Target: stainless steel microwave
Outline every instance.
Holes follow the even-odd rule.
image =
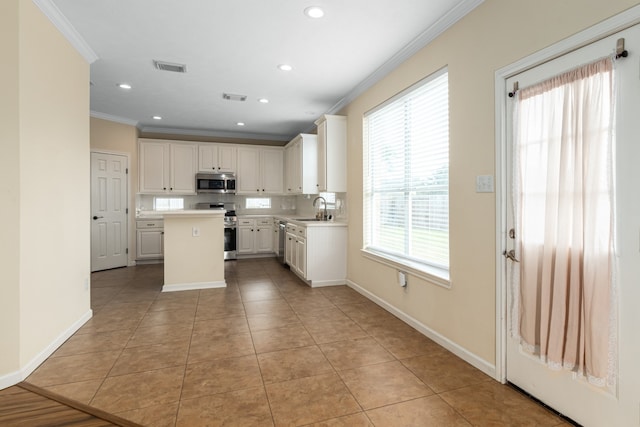
[[[236,179],[234,173],[222,173],[218,174],[202,173],[196,175],[196,190],[198,194],[210,193],[227,194],[235,194],[236,190]]]

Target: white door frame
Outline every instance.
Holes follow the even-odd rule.
[[[510,77],[584,46],[630,27],[640,22],[640,4],[550,46],[496,71],[495,76],[495,110],[496,196],[496,316],[496,361],[495,378],[502,383],[506,383],[506,357],[507,323],[507,266],[506,259],[502,255],[506,248],[507,200],[507,168],[506,149],[508,141],[507,132],[507,94],[514,88],[508,88],[505,81]]]
[[[128,172],[126,174],[126,189],[127,193],[126,198],[128,212],[126,216],[126,224],[127,246],[128,250],[127,259],[127,266],[135,266],[135,254],[136,252],[135,241],[132,242],[133,235],[132,232],[133,227],[131,225],[130,217],[132,214],[131,202],[130,198],[132,194],[136,194],[132,192],[131,183],[131,157],[130,153],[103,149],[90,149],[90,158],[92,153],[115,155],[126,157],[126,167]],[[131,259],[132,255],[134,260],[132,263]]]

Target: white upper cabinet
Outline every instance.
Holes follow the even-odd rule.
[[[297,161],[299,156],[300,148],[300,142],[296,143],[294,140],[285,147],[285,194],[295,194],[298,192],[298,188],[301,184],[300,171],[300,163]]]
[[[199,172],[223,173],[228,172],[235,173],[237,169],[237,147],[229,144],[200,144],[198,148],[199,168]]]
[[[285,147],[286,161],[286,194],[314,194],[318,192],[317,185],[317,170],[318,165],[317,148],[317,136],[309,134],[300,134],[295,138]]]
[[[275,194],[283,194],[284,184],[284,152],[282,148],[272,149],[274,148],[260,148],[260,169],[262,180],[262,189],[264,193]]]
[[[270,148],[250,146],[238,147],[237,193],[242,194],[283,194],[284,180],[284,151],[280,148]]]
[[[160,142],[139,142],[139,193],[165,193],[169,187],[169,179],[168,174],[170,153],[168,144]]]
[[[197,146],[194,144],[176,144],[172,143],[170,146],[170,192],[176,194],[196,194],[195,183],[195,179],[197,160]]]
[[[168,142],[155,140],[139,140],[139,192],[149,194],[196,194],[195,185],[195,176],[197,168],[198,149],[196,144]]]
[[[317,186],[318,191],[325,192],[347,192],[347,137],[346,116],[324,115],[314,123],[317,125],[318,166],[317,175],[318,179]]]
[[[238,167],[236,179],[236,183],[237,193],[252,194],[260,193],[261,187],[261,183],[259,177],[259,153],[257,148],[253,147],[238,147]]]

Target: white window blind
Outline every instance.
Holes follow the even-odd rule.
[[[175,210],[179,210],[184,209],[184,198],[172,198],[154,197],[154,210],[161,211]]]
[[[245,207],[248,209],[270,209],[271,207],[271,198],[255,198],[247,197]]]
[[[412,266],[426,267],[425,272],[434,268],[448,272],[449,266],[449,137],[448,74],[446,68],[409,88],[365,115],[364,124],[364,250],[389,259]]]

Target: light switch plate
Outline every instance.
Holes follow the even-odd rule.
[[[193,227],[192,230],[192,236],[195,237],[199,237],[200,235],[200,231],[198,227]]]
[[[406,287],[407,285],[407,280],[406,273],[401,271],[398,271],[398,281],[400,286],[402,287]]]
[[[476,193],[494,193],[494,180],[492,175],[478,175],[476,178]]]

